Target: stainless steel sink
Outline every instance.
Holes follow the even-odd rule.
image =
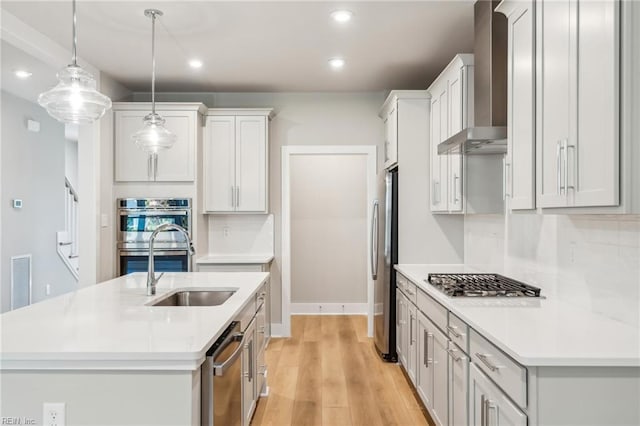
[[[215,306],[220,305],[227,301],[235,292],[235,290],[191,290],[189,291],[179,291],[164,297],[156,302],[151,304],[151,306]]]

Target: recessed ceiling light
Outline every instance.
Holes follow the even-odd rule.
[[[351,20],[353,14],[351,11],[347,10],[337,10],[331,13],[331,17],[337,22],[341,23],[345,23]]]
[[[328,61],[330,65],[334,70],[338,70],[343,68],[345,64],[345,60],[341,58],[333,58]]]
[[[201,60],[195,59],[193,59],[189,61],[189,65],[191,68],[198,69],[202,67],[203,66],[203,62]]]
[[[28,78],[33,75],[32,74],[31,72],[24,70],[16,70],[14,73],[17,78],[24,79]]]

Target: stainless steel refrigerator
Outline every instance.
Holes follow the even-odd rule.
[[[386,172],[384,179],[384,195],[380,201],[376,200],[372,210],[371,245],[370,249],[371,263],[371,274],[374,281],[374,337],[376,350],[385,361],[397,362],[395,321],[396,315],[396,279],[393,267],[397,264],[398,254],[398,168]]]

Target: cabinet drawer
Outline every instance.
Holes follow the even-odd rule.
[[[405,277],[398,273],[397,276],[397,281],[396,286],[404,293],[407,298],[409,302],[413,303],[414,305],[417,304],[417,287],[414,283],[410,281]]]
[[[417,306],[436,326],[446,333],[448,321],[447,318],[447,309],[441,305],[425,293],[422,291],[417,291]]]
[[[457,344],[464,352],[468,354],[469,348],[469,328],[467,324],[455,315],[449,311],[448,316],[448,323],[447,330],[449,339]]]
[[[470,356],[474,364],[496,383],[505,393],[524,409],[527,405],[527,372],[526,368],[522,366],[505,354],[491,343],[473,330],[470,330]]]

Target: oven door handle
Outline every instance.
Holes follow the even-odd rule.
[[[183,256],[187,255],[187,250],[168,250],[166,251],[154,250],[154,256]],[[149,256],[149,250],[120,250],[119,252],[120,256]]]
[[[187,216],[191,213],[185,210],[147,210],[143,211],[137,210],[120,210],[119,213],[120,216],[155,216]]]
[[[211,357],[215,357],[216,354],[230,346],[234,342],[240,342],[237,348],[226,360],[221,363],[213,363],[212,367],[214,376],[223,376],[229,368],[241,355],[243,351],[245,339],[248,337],[243,333],[236,333],[227,338]]]

